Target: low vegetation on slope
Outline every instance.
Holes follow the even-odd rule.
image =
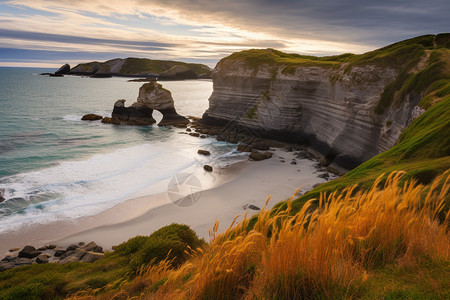
[[[73,299],[123,299],[136,296],[151,299],[298,299],[324,298],[328,299],[353,298],[417,298],[428,297],[445,298],[450,297],[448,260],[450,256],[450,244],[447,223],[438,223],[436,219],[449,188],[448,174],[437,179],[428,190],[411,182],[398,186],[403,173],[392,173],[381,190],[376,183],[369,191],[354,194],[352,187],[343,192],[321,197],[319,207],[311,215],[308,202],[297,214],[290,215],[291,207],[272,216],[270,211],[262,210],[252,231],[247,231],[248,219],[217,236],[212,232],[213,239],[209,245],[191,251],[191,259],[177,268],[170,269],[170,258],[142,269],[133,279],[125,277],[120,281],[100,289],[82,292],[73,295]]]
[[[404,172],[393,172],[380,189],[380,177],[368,191],[355,193],[352,186],[341,193],[321,195],[317,209],[310,211],[315,204],[309,201],[298,213],[292,214],[290,201],[286,210],[279,210],[275,213],[265,210],[261,212],[252,230],[248,230],[248,218],[217,236],[217,223],[211,231],[211,242],[205,245],[186,226],[174,224],[163,228],[148,237],[136,237],[122,244],[113,252],[93,264],[84,263],[32,265],[0,273],[0,299],[55,299],[66,297],[73,299],[126,299],[133,297],[152,299],[299,299],[322,298],[330,299],[417,298],[435,298],[448,299],[450,295],[450,259],[449,212],[441,223],[438,218],[450,187],[450,176],[448,172],[439,177],[428,186],[418,185],[414,182],[400,183]]]
[[[118,246],[114,252],[106,253],[104,258],[93,263],[71,263],[63,265],[53,263],[42,265],[38,264],[0,272],[0,299],[62,299],[71,293],[89,288],[96,289],[115,282],[128,274],[134,274],[150,262],[156,264],[167,259],[171,261],[170,266],[175,267],[185,262],[188,257],[185,251],[188,247],[195,248],[203,246],[205,242],[197,237],[196,233],[185,225],[173,224],[162,228],[147,237],[137,236]]]

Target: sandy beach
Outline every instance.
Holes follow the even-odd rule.
[[[200,168],[193,170],[193,175],[200,182],[201,190],[196,193],[192,203],[179,205],[174,196],[167,192],[155,195],[145,196],[148,191],[142,191],[133,198],[108,210],[94,216],[86,217],[69,222],[57,222],[25,228],[15,232],[1,235],[0,253],[6,253],[11,247],[22,247],[28,244],[39,246],[51,243],[63,246],[82,241],[86,242],[93,241],[107,249],[137,235],[147,235],[164,226],[173,223],[187,224],[201,237],[209,240],[209,230],[218,219],[220,232],[227,228],[236,216],[245,214],[247,209],[249,217],[259,211],[246,208],[250,204],[262,209],[269,195],[268,209],[272,207],[277,203],[287,199],[300,188],[304,191],[310,190],[314,184],[326,182],[319,175],[315,167],[317,162],[306,159],[295,159],[296,164],[290,164],[294,158],[293,153],[280,150],[275,150],[272,158],[264,161],[246,161],[235,164],[223,169],[214,169],[213,173],[206,172]]]

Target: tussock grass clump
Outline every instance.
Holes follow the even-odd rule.
[[[396,270],[401,274],[420,267],[423,261],[434,263],[448,262],[450,255],[449,212],[442,223],[438,221],[438,216],[448,195],[450,175],[447,171],[428,186],[419,185],[414,181],[399,184],[404,172],[391,173],[383,185],[377,180],[370,190],[355,192],[355,187],[350,187],[340,193],[322,194],[317,207],[311,200],[296,214],[291,214],[291,200],[286,209],[279,209],[276,213],[263,209],[251,231],[246,230],[249,220],[246,218],[234,227],[230,226],[224,233],[217,235],[217,224],[212,228],[210,245],[190,251],[191,258],[180,267],[171,269],[169,259],[143,269],[137,277],[130,281],[124,280],[118,287],[113,285],[98,297],[122,299],[133,296],[154,299],[270,299],[355,298],[364,297],[365,287],[374,278],[381,280],[376,271],[387,267]],[[79,299],[95,298],[86,293],[75,295]],[[445,288],[437,284],[436,293],[442,293]],[[395,293],[384,289],[381,293]]]

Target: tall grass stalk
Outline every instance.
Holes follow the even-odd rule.
[[[286,208],[275,213],[265,209],[260,212],[253,230],[246,231],[249,220],[245,217],[237,226],[230,226],[223,234],[217,234],[217,222],[210,233],[212,242],[201,249],[192,250],[190,260],[177,269],[168,269],[167,261],[155,266],[150,266],[129,283],[124,284],[116,290],[109,291],[107,295],[143,296],[147,298],[184,299],[297,299],[320,298],[355,298],[359,287],[368,279],[372,270],[389,264],[398,268],[417,265],[421,259],[448,260],[450,256],[449,212],[442,223],[437,219],[449,197],[449,172],[444,173],[429,186],[419,185],[415,182],[407,182],[401,187],[399,183],[404,172],[393,172],[382,186],[379,178],[370,190],[355,192],[355,187],[349,187],[341,193],[322,194],[314,206],[311,200],[297,214],[291,215],[291,199]],[[163,280],[164,284],[154,292],[147,287]]]

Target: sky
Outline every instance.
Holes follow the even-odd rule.
[[[425,34],[450,32],[450,0],[378,0],[374,1],[356,0],[162,0],[0,0],[0,66],[41,67],[58,67],[65,63],[73,65],[94,60],[103,61],[115,58],[136,57],[177,60],[188,62],[204,63],[212,67],[222,58],[234,52],[254,48],[273,48],[287,52],[321,56],[348,53],[363,53],[402,40]]]

